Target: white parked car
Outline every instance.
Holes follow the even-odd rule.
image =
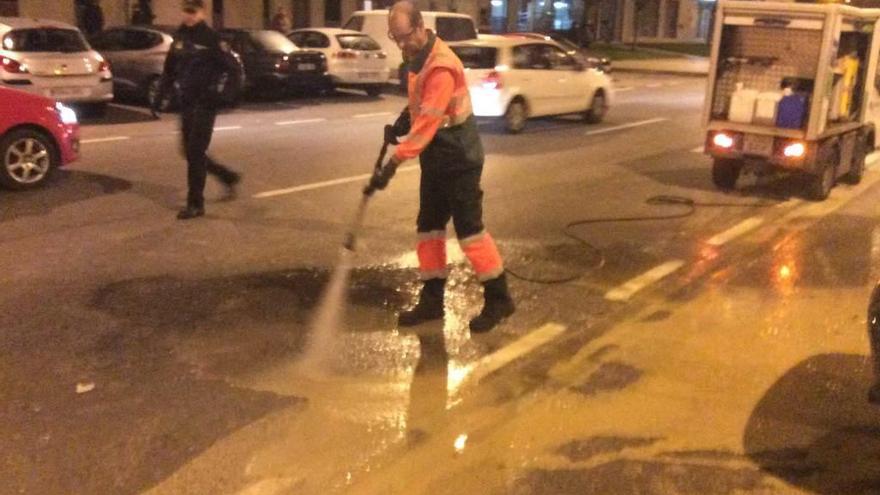
[[[17,89],[44,96],[67,103],[86,103],[92,113],[103,113],[107,103],[113,99],[112,76],[109,64],[100,54],[90,48],[80,31],[74,26],[56,21],[37,19],[0,17],[0,82],[4,87]]]
[[[389,79],[389,69],[386,63],[387,55],[373,38],[366,34],[356,31],[333,28],[297,29],[288,35],[289,39],[300,48],[322,52],[326,57],[329,75],[334,86],[361,89],[371,96],[378,96],[381,92],[382,87]]]
[[[581,113],[588,124],[601,122],[609,109],[613,96],[612,82],[606,74],[598,70],[586,67],[553,41],[495,36],[482,36],[477,40],[450,44],[464,64],[475,115],[479,117],[499,117],[505,120],[508,131],[518,133],[523,129],[528,118],[543,116]]]
[[[356,11],[343,27],[347,29],[358,31],[369,35],[377,41],[388,56],[386,62],[393,76],[400,77],[399,69],[403,61],[400,49],[388,36],[388,10],[372,10],[368,11]],[[435,32],[443,41],[450,42],[477,39],[477,30],[472,18],[464,14],[448,12],[425,11],[421,13],[426,28]]]

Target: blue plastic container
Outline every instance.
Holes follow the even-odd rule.
[[[778,104],[776,126],[780,128],[793,129],[802,129],[807,112],[807,97],[802,94],[794,93],[783,97]]]

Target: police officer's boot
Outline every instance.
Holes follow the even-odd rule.
[[[414,326],[429,321],[444,318],[444,301],[445,285],[446,279],[430,279],[424,282],[417,304],[410,310],[401,312],[398,319],[398,326],[403,327]]]
[[[514,313],[515,306],[509,292],[505,273],[500,276],[484,282],[484,306],[480,314],[470,321],[470,329],[472,333],[480,333],[487,332],[493,328],[503,320]]]

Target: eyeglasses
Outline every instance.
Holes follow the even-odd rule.
[[[399,36],[395,36],[389,29],[388,34],[389,39],[397,43],[401,42],[408,39],[416,32],[416,28],[412,28],[409,32]]]
[[[194,8],[188,7],[182,9],[183,13],[189,14],[191,15],[196,14],[198,10]]]

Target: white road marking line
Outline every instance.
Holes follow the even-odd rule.
[[[377,113],[373,113],[357,114],[352,117],[356,119],[364,118],[368,118],[384,116],[389,116],[393,115],[392,112],[375,112]]]
[[[742,235],[755,229],[764,223],[764,219],[759,217],[752,217],[744,220],[723,232],[714,236],[707,241],[707,244],[714,246],[719,247]]]
[[[214,131],[220,131],[237,130],[242,129],[242,126],[217,126],[219,127],[214,127]]]
[[[605,299],[612,301],[627,301],[635,294],[649,285],[658,281],[673,273],[684,266],[685,262],[681,260],[671,260],[655,267],[640,275],[608,291],[605,295]]]
[[[629,86],[631,87],[628,87],[614,88],[614,92],[618,93],[623,92],[631,91],[635,89],[636,88]]]
[[[705,145],[701,145],[697,147],[692,149],[691,152],[696,153],[700,153],[700,154],[704,153],[705,149]]]
[[[607,128],[594,130],[586,132],[585,135],[588,136],[602,134],[632,128],[643,126],[666,121],[669,120],[666,118],[653,118],[655,119],[650,119],[616,126]]]
[[[287,121],[283,121],[275,122],[275,125],[280,126],[294,125],[311,123],[324,122],[328,119],[322,118],[316,118],[312,119],[307,119]]]
[[[663,84],[661,83],[650,83],[652,84],[648,84],[644,87],[651,88],[658,88],[663,86]]]
[[[866,167],[872,167],[877,164],[880,160],[880,152],[876,152],[869,154],[866,158]]]
[[[256,199],[263,199],[318,189],[338,185],[361,181],[371,178],[372,174],[370,173],[336,179],[287,188],[262,192],[251,196]],[[398,172],[407,172],[419,169],[418,164],[398,168]]]
[[[553,340],[566,331],[567,326],[556,323],[547,323],[521,337],[512,343],[501,348],[460,369],[454,371],[453,376],[448,388],[449,392],[453,393],[460,388],[462,384],[468,381],[478,382],[487,376],[508,364]]]
[[[131,138],[127,136],[114,136],[116,137],[99,138],[80,140],[81,144],[85,144],[98,143],[119,141],[128,140]]]

